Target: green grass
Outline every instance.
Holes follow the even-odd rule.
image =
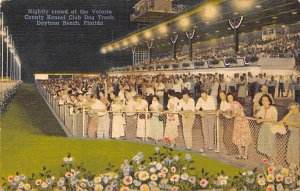
[[[120,165],[124,159],[130,159],[137,153],[142,151],[146,157],[153,153],[155,146],[138,143],[133,143],[121,141],[103,140],[87,140],[67,138],[56,120],[39,94],[36,89],[29,85],[25,84],[18,89],[17,93],[10,104],[8,105],[7,110],[0,118],[1,136],[0,171],[0,176],[3,177],[13,174],[17,171],[22,174],[29,175],[33,172],[39,172],[43,165],[52,170],[55,175],[58,175],[58,170],[63,159],[69,151],[77,162],[84,162],[85,167],[94,173],[104,173],[106,166],[109,162],[113,164]],[[204,168],[214,174],[223,169],[227,175],[235,175],[240,169],[236,167],[229,165],[195,154],[191,154],[195,161],[198,169]]]

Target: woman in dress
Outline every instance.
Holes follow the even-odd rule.
[[[300,138],[299,140],[300,134],[300,116],[299,105],[295,102],[290,104],[289,109],[289,113],[278,123],[288,126],[290,133],[288,144],[288,148],[287,152],[286,159],[289,164],[294,164],[299,167],[300,165]]]
[[[252,142],[251,133],[248,120],[245,117],[244,109],[243,108],[241,104],[235,100],[233,94],[228,92],[227,96],[227,100],[228,102],[231,106],[231,116],[234,117],[234,123],[233,130],[232,141],[236,146],[237,144],[239,154],[236,159],[244,159],[244,160],[248,158],[248,150],[249,146]]]
[[[261,97],[259,103],[261,106],[259,111],[258,112],[255,116],[257,123],[262,123],[259,133],[258,138],[257,148],[259,152],[264,154],[268,156],[270,160],[274,160],[275,159],[276,151],[276,143],[275,145],[276,138],[276,134],[273,129],[274,123],[276,123],[278,118],[278,112],[275,106],[273,106],[273,101],[270,95],[266,94]]]
[[[142,138],[142,141],[146,141],[147,134],[146,136],[147,131],[147,129],[146,131],[147,126],[146,122],[150,121],[147,119],[146,121],[146,117],[149,115],[144,111],[148,111],[148,102],[144,99],[143,99],[141,95],[137,95],[136,98],[136,103],[135,108],[136,112],[138,113],[137,125],[137,137]],[[142,112],[140,113],[137,112]]]
[[[178,137],[178,131],[179,121],[178,114],[171,113],[177,111],[178,103],[179,105],[179,100],[175,95],[175,91],[173,90],[169,90],[168,93],[169,100],[167,105],[167,109],[168,109],[166,125],[164,137],[168,137],[170,139],[171,147],[174,147],[176,142],[176,138]]]
[[[245,103],[246,93],[246,80],[244,76],[240,76],[240,79],[238,87],[239,87],[238,90],[238,98],[242,101],[240,102]]]
[[[124,127],[126,123],[125,124],[125,119],[122,113],[121,112],[125,109],[121,99],[118,97],[117,96],[114,100],[114,102],[111,106],[111,111],[115,113],[113,113],[112,126],[112,138],[118,139],[121,137],[125,136]]]
[[[232,142],[231,139],[232,141],[233,122],[230,115],[231,108],[231,104],[228,103],[227,100],[226,92],[224,91],[220,91],[219,95],[220,99],[220,104],[219,108],[218,113],[222,115],[220,122],[221,122],[221,126],[223,127],[223,140],[225,148],[227,152],[227,154],[231,154],[235,153],[236,147]]]
[[[152,113],[152,117],[150,120],[150,124],[148,129],[147,127],[148,132],[147,133],[148,137],[151,138],[157,143],[158,140],[162,140],[163,138],[163,130],[164,132],[163,125],[163,121],[160,120],[160,111],[161,113],[163,111],[163,107],[160,102],[159,104],[159,99],[156,95],[152,97],[152,103],[150,106],[150,111],[154,112],[156,113]]]

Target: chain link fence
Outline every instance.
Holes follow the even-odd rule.
[[[249,124],[251,142],[248,149],[247,158],[241,159],[237,159],[239,152],[238,146],[234,142],[234,118],[227,118],[221,114],[207,113],[203,118],[197,113],[191,113],[187,115],[178,112],[174,113],[166,112],[159,113],[155,112],[125,112],[119,113],[109,111],[100,115],[92,114],[88,109],[78,110],[74,109],[71,105],[65,104],[60,104],[58,100],[54,99],[53,96],[40,86],[36,86],[46,101],[54,114],[60,121],[68,136],[77,138],[100,139],[108,139],[125,140],[133,142],[144,142],[159,145],[165,145],[164,138],[167,137],[172,140],[176,149],[189,150],[195,152],[200,152],[207,156],[233,164],[242,166],[246,168],[251,168],[256,167],[258,163],[267,158],[265,154],[259,152],[257,147],[259,134],[261,126],[252,118],[244,118]],[[290,131],[283,135],[279,134],[275,134],[275,155],[271,160],[278,165],[287,166],[286,157],[287,148]]]

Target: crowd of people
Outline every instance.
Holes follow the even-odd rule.
[[[215,47],[212,47],[210,44],[206,45],[202,44],[194,47],[193,52],[193,60],[223,60],[227,58],[233,58],[238,57],[243,58],[254,55],[258,57],[269,58],[276,58],[283,57],[287,58],[292,57],[299,57],[300,51],[300,32],[295,33],[290,33],[279,35],[271,39],[262,40],[261,38],[251,41],[245,39],[239,42],[239,51],[236,56],[234,48],[235,44],[226,42],[222,43]],[[177,57],[175,61],[172,55],[168,56],[160,57],[153,59],[151,63],[148,61],[138,64],[141,66],[145,65],[156,66],[171,65],[175,63],[181,63],[189,60],[189,56],[188,52],[181,51],[177,53]]]
[[[288,153],[293,152],[298,149],[298,154],[294,154],[293,160],[299,164],[299,144],[295,144],[296,137],[300,135],[300,114],[299,110],[300,92],[300,77],[288,76],[268,76],[264,74],[253,75],[249,74],[236,74],[231,77],[220,74],[178,75],[167,76],[162,74],[154,76],[147,75],[141,76],[130,75],[115,77],[104,76],[96,78],[55,79],[36,82],[53,95],[60,105],[68,104],[72,109],[72,113],[80,112],[84,109],[89,110],[90,120],[87,134],[89,138],[113,138],[118,139],[125,136],[126,128],[136,128],[136,136],[145,142],[149,137],[156,142],[166,137],[170,138],[171,146],[175,146],[178,135],[178,126],[182,124],[185,147],[190,150],[193,144],[192,131],[195,120],[195,115],[201,116],[201,124],[204,142],[201,152],[206,152],[215,148],[216,117],[220,115],[233,119],[234,123],[232,141],[238,148],[239,154],[236,159],[247,159],[249,146],[253,141],[248,120],[245,114],[245,107],[246,97],[251,99],[253,103],[252,115],[257,123],[262,124],[258,138],[257,148],[260,153],[264,154],[272,159],[275,154],[274,147],[275,135],[287,125],[291,133],[290,138],[291,144]],[[290,111],[282,120],[278,122],[278,111],[274,106],[275,92],[278,88],[278,98],[281,94],[282,85],[287,87],[287,95],[290,91],[295,100],[289,107]],[[111,133],[108,111],[113,113],[111,121]],[[165,116],[166,120],[161,119]]]

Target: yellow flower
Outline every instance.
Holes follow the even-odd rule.
[[[95,182],[93,183],[100,183],[101,181],[101,177],[97,176],[99,177],[95,177],[93,181]]]
[[[103,190],[103,186],[101,184],[97,184],[96,186],[95,184],[94,191],[102,191]]]
[[[140,191],[149,191],[149,186],[145,184],[143,184],[142,186],[141,184]]]
[[[150,177],[150,178],[152,181],[156,181],[158,178],[159,177],[155,174],[152,174]]]
[[[138,176],[140,178],[138,179],[144,181],[148,179],[149,179],[149,173],[145,171],[141,171]]]
[[[48,184],[44,182],[41,184],[42,188],[47,188],[48,186]]]
[[[260,186],[264,186],[266,183],[264,179],[258,179],[257,182]]]
[[[281,174],[284,176],[288,175],[289,171],[289,169],[285,168],[284,167],[281,171]]]
[[[122,187],[121,186],[120,191],[128,191],[131,190],[127,187]]]
[[[29,185],[28,183],[24,185],[24,189],[26,190],[30,190],[31,187],[30,184]]]
[[[269,182],[273,182],[274,180],[274,175],[273,174],[269,174],[266,176],[266,180]]]

